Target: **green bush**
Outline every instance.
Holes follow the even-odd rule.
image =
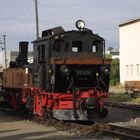
[[[119,69],[120,71],[119,67],[119,63],[120,63],[118,58],[114,59],[112,59],[111,67],[110,70],[111,68],[110,81],[110,85],[113,86],[118,85],[120,82],[120,74]],[[106,58],[111,58],[113,57],[109,54],[106,54]]]
[[[118,84],[119,84],[120,79],[119,66],[119,60],[117,57],[116,59],[112,59],[111,68],[110,82],[110,85],[114,86]]]

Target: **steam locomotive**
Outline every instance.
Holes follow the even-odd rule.
[[[23,110],[30,113],[47,118],[55,118],[59,120],[74,120],[78,121],[81,120],[88,121],[93,120],[97,117],[106,117],[108,112],[104,105],[104,99],[108,96],[109,82],[110,70],[110,66],[111,60],[105,58],[105,40],[98,35],[93,33],[90,29],[85,28],[85,24],[83,20],[79,20],[75,23],[78,30],[66,31],[61,27],[58,27],[43,31],[42,33],[42,37],[37,39],[38,40],[33,41],[33,56],[34,60],[32,64],[28,63],[27,55],[28,53],[28,42],[24,41],[19,43],[19,53],[17,58],[15,61],[11,61],[8,68],[4,70],[3,75],[3,90],[5,90],[4,99],[8,101],[11,107],[15,110]]]

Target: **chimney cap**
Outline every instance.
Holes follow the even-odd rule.
[[[19,46],[28,46],[29,42],[25,41],[20,41],[19,44]]]

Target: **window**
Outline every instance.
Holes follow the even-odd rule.
[[[82,52],[82,42],[80,41],[73,41],[72,44],[72,52]]]
[[[66,51],[64,52],[69,51],[69,44],[65,42],[67,41],[63,40],[56,40],[54,43],[53,47],[53,51],[58,52],[63,52]]]
[[[98,40],[94,40],[96,41],[93,41],[90,47],[90,51],[94,53],[98,53],[103,54],[103,45],[104,45],[102,41]]]
[[[126,65],[126,76],[130,75],[129,74],[129,67],[130,66]]]
[[[90,49],[91,51],[92,52],[94,53],[98,52],[98,41],[93,41]]]
[[[139,64],[136,64],[136,75],[139,75]]]
[[[94,43],[91,47],[91,52],[97,52],[97,47]]]
[[[72,47],[72,52],[78,52],[78,47]]]
[[[57,40],[54,42],[53,51],[58,52],[60,52],[62,50],[62,46],[60,46],[64,43],[63,42],[62,40]]]
[[[130,65],[130,73],[132,77],[133,74],[133,65]]]
[[[41,63],[45,61],[45,45],[41,45],[37,47],[37,59],[38,63]]]

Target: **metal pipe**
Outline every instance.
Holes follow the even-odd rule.
[[[3,39],[4,46],[5,58],[5,68],[7,68],[7,60],[6,47],[6,35],[2,35]]]
[[[35,11],[36,23],[36,34],[37,40],[39,37],[39,25],[38,12],[38,4],[37,0],[35,0]]]
[[[74,89],[72,93],[72,97],[73,105],[73,115],[76,120],[79,118],[79,117],[76,110],[76,93],[77,89]]]

